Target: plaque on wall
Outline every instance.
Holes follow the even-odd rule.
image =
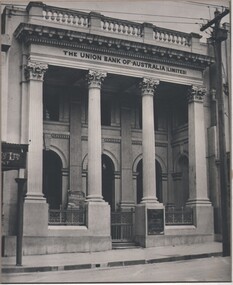
[[[147,213],[148,229],[148,235],[160,235],[164,234],[164,209],[147,209]]]

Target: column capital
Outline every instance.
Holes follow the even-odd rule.
[[[145,95],[149,95],[153,96],[156,89],[159,84],[159,80],[157,79],[152,78],[148,78],[144,77],[140,83],[141,93],[142,91],[142,96]]]
[[[47,69],[48,69],[48,65],[40,62],[36,62],[29,60],[27,64],[24,68],[25,78],[27,80],[34,80],[43,81],[44,75]]]
[[[89,70],[89,72],[86,77],[87,79],[88,84],[89,88],[101,88],[101,86],[104,80],[107,75],[107,73],[105,72],[94,70]]]
[[[207,91],[205,87],[203,86],[201,86],[191,85],[189,89],[188,90],[188,94],[187,98],[189,103],[196,102],[203,102],[203,98],[206,94]]]

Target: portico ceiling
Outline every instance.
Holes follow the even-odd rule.
[[[68,87],[87,88],[86,75],[88,74],[88,70],[75,69],[71,68],[67,68],[56,66],[49,66],[49,67],[45,75],[45,85],[56,86],[70,88]],[[109,94],[130,94],[134,96],[140,95],[140,87],[139,89],[140,78],[111,74],[109,73],[105,79],[102,86],[102,92],[105,96]],[[161,81],[156,91],[157,96],[161,98],[171,99],[177,94],[183,94],[187,91],[187,86],[179,84],[175,84]]]
[[[86,75],[88,74],[88,70],[75,69],[71,68],[67,68],[56,66],[49,66],[48,70],[45,75],[45,83],[46,85],[74,87],[80,87],[82,88],[87,86],[86,79]],[[133,92],[137,90],[140,79],[132,77],[111,74],[107,74],[103,84],[102,89],[104,93],[108,92],[113,93],[129,93]]]

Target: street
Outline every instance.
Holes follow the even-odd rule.
[[[230,257],[213,257],[211,258],[207,258],[173,262],[159,263],[155,264],[139,265],[121,267],[89,269],[83,270],[58,271],[54,272],[26,273],[2,274],[2,283],[68,283],[73,282],[77,283],[90,282],[158,282],[162,281],[167,282],[193,282],[214,281],[218,281],[222,282],[231,281],[231,261]]]

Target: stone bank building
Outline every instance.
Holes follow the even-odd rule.
[[[30,2],[25,9],[6,5],[2,15],[2,141],[14,145],[28,145],[26,166],[2,172],[2,231],[3,255],[15,255],[17,227],[17,187],[16,178],[24,178],[26,195],[24,201],[23,226],[23,251],[24,255],[67,252],[102,251],[121,245],[128,246],[134,244],[144,247],[198,243],[216,240],[221,234],[221,227],[216,112],[216,101],[214,96],[215,68],[213,53],[210,45],[200,42],[201,35],[157,27],[149,23],[139,23],[108,17],[94,12],[86,13],[47,5],[40,2]],[[227,91],[225,97],[228,103]]]

